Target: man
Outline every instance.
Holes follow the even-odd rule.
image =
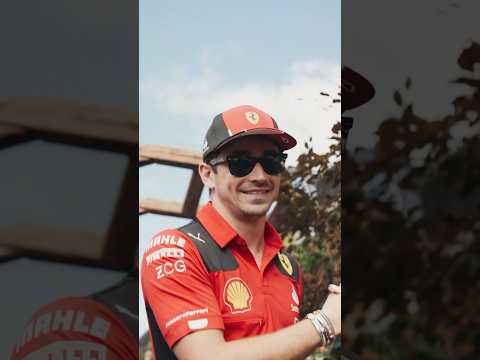
[[[282,152],[296,146],[296,139],[280,130],[271,116],[252,106],[240,106],[221,113],[215,117],[207,133],[203,150],[203,160],[198,169],[203,182],[209,188],[211,201],[200,210],[193,222],[179,229],[163,231],[153,237],[144,255],[142,266],[142,284],[154,353],[157,360],[164,359],[197,360],[204,359],[303,359],[317,347],[331,342],[340,332],[340,287],[332,285],[322,312],[309,315],[309,319],[299,320],[299,310],[302,292],[301,273],[294,259],[281,251],[283,244],[277,232],[266,220],[267,213],[278,194],[286,155]]]

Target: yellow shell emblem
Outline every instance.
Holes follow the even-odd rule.
[[[248,287],[242,279],[238,278],[232,278],[227,281],[224,290],[224,302],[228,305],[230,309],[232,314],[246,312],[251,310],[251,304],[253,297]]]
[[[291,276],[293,273],[293,268],[291,263],[289,259],[286,255],[282,254],[279,254],[279,259],[282,266],[287,273]]]
[[[258,124],[260,119],[259,115],[255,112],[246,112],[245,115],[246,119],[251,123],[254,125],[256,125]]]

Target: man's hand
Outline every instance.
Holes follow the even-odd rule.
[[[334,327],[336,336],[341,333],[341,284],[339,285],[329,284],[328,289],[330,292],[322,308],[324,312],[328,317],[332,323]]]
[[[331,293],[337,294],[341,294],[341,284],[337,285],[339,286],[332,284],[331,283],[328,287],[328,289],[330,292]]]

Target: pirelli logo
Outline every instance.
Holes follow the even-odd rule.
[[[162,248],[158,250],[157,250],[150,254],[146,257],[146,261],[147,265],[149,265],[153,262],[162,258],[183,258],[184,256],[184,249],[174,248]]]

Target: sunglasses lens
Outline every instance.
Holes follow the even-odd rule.
[[[255,161],[249,157],[247,156],[234,156],[236,157],[232,157],[228,158],[228,164],[231,174],[237,177],[243,177],[249,174],[253,169],[255,165]]]
[[[265,157],[264,157],[259,160],[265,172],[270,175],[277,175],[284,171],[284,164],[283,159],[279,157],[267,156]]]
[[[243,177],[248,175],[252,171],[255,166],[257,161],[260,163],[264,170],[268,175],[277,175],[285,170],[284,163],[286,155],[282,154],[277,156],[273,155],[266,155],[258,159],[252,157],[248,155],[231,156],[227,158],[229,169],[232,175],[238,177]]]

